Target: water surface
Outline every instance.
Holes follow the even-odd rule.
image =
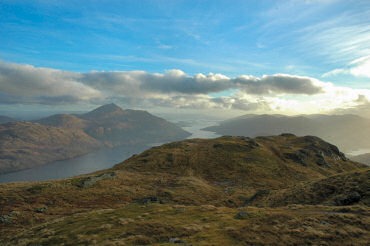
[[[138,146],[121,146],[113,148],[105,148],[74,158],[66,160],[56,161],[51,163],[36,167],[6,174],[0,175],[0,183],[22,181],[36,181],[65,178],[92,172],[108,168],[110,168],[116,164],[119,163],[135,154],[140,153],[149,147],[145,145]]]
[[[113,148],[106,148],[81,156],[67,160],[56,161],[48,164],[7,174],[0,175],[0,183],[24,181],[36,181],[58,179],[70,177],[78,175],[90,173],[96,171],[113,167],[116,164],[121,162],[130,157],[134,154],[138,154],[151,147],[163,144],[164,143],[152,143],[154,144],[129,146],[121,146]],[[201,120],[191,121],[191,126],[185,127],[183,128],[193,134],[188,138],[214,138],[220,136],[212,132],[199,130],[200,129],[214,124],[214,122]]]
[[[346,155],[353,156],[360,155],[368,153],[370,153],[370,149],[359,149],[357,150],[348,152],[347,154],[346,152]]]

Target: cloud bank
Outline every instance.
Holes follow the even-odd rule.
[[[169,70],[164,73],[150,73],[143,71],[94,71],[83,73],[79,73],[47,68],[36,67],[29,65],[12,64],[0,61],[0,104],[23,104],[27,103],[50,104],[65,104],[88,103],[99,104],[112,101],[118,102],[128,107],[142,108],[155,107],[185,108],[196,109],[222,109],[265,112],[272,110],[296,110],[307,111],[309,105],[309,110],[318,110],[324,108],[328,110],[345,105],[349,107],[355,105],[360,92],[365,98],[370,98],[370,94],[367,90],[359,91],[343,87],[337,87],[330,83],[326,83],[313,78],[286,74],[265,75],[261,77],[257,77],[250,75],[243,75],[231,78],[221,74],[198,74],[191,76],[180,70]],[[226,96],[209,96],[213,93],[222,93]],[[335,103],[329,103],[331,99]]]

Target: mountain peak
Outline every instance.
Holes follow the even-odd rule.
[[[122,110],[122,108],[121,108],[115,104],[113,103],[109,103],[111,104],[106,104],[99,107],[92,111],[110,112],[113,112],[118,110]]]
[[[110,115],[113,113],[118,113],[125,112],[120,107],[113,103],[109,104],[107,104],[99,107],[87,113],[82,115],[82,118],[85,119],[92,119],[98,117],[107,116],[105,115]]]

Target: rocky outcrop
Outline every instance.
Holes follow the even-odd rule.
[[[93,187],[96,183],[102,180],[108,179],[112,179],[116,175],[115,172],[108,172],[95,176],[91,176],[86,178],[82,178],[74,182],[75,185],[80,188],[89,188]]]

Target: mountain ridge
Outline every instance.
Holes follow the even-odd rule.
[[[246,115],[227,120],[216,126],[205,127],[203,130],[211,131],[221,135],[244,136],[254,137],[264,135],[277,135],[286,132],[290,132],[299,136],[311,135],[320,137],[327,141],[331,142],[337,145],[346,152],[353,150],[364,148],[370,148],[370,142],[366,141],[370,138],[370,120],[356,115],[300,115],[294,116],[272,115],[263,114],[265,115]]]
[[[62,123],[56,115],[55,115],[35,121],[41,124],[65,127],[69,125],[76,126],[90,136],[102,142],[109,147],[125,144],[132,144],[162,142],[179,140],[190,136],[190,134],[179,127],[163,119],[153,115],[146,111],[140,110],[134,110],[128,109],[124,110],[115,104],[111,103],[99,107],[87,113],[81,114],[70,115],[66,122]]]

